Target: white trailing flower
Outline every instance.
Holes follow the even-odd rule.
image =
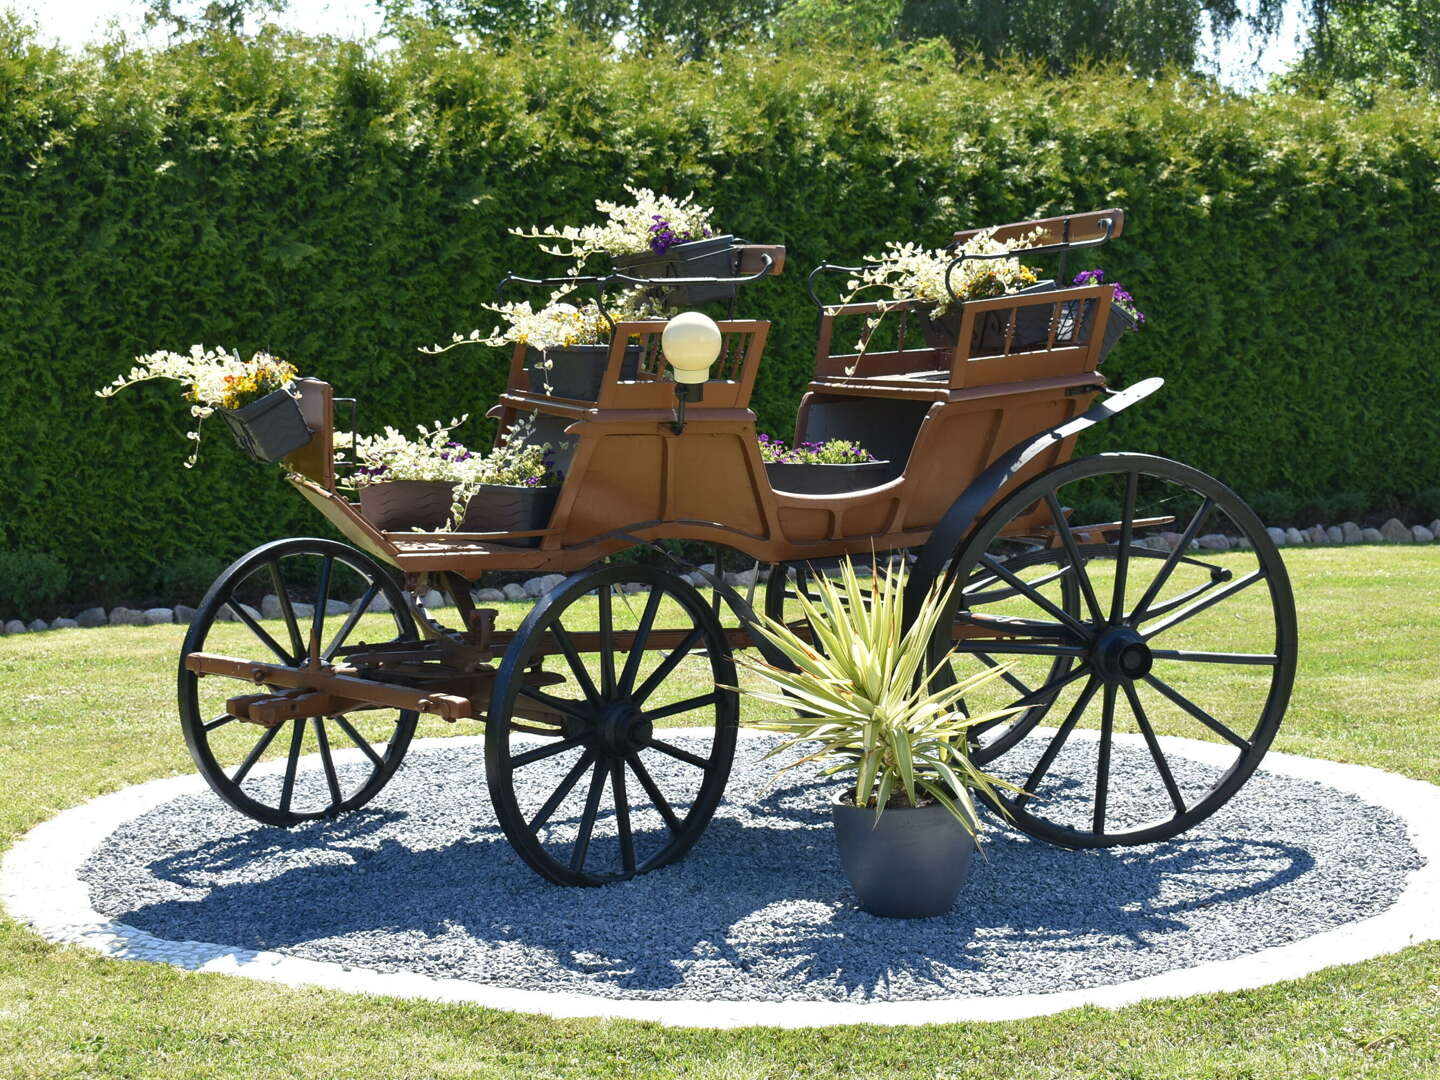
[[[186,468],[193,468],[198,456],[201,424],[218,408],[236,409],[280,388],[294,395],[293,384],[297,374],[294,366],[266,352],[255,352],[250,360],[243,360],[239,353],[196,345],[186,354],[163,350],[137,357],[130,371],[96,392],[97,397],[108,398],[136,383],[158,379],[170,379],[180,383],[196,424],[185,436],[193,443],[191,455],[185,463]]]
[[[718,231],[712,222],[713,208],[695,205],[693,194],[678,200],[645,188],[626,186],[625,190],[634,198],[633,204],[625,205],[597,199],[596,206],[608,219],[602,224],[579,227],[570,226],[509,230],[515,236],[555,242],[548,246],[542,243],[541,250],[560,257],[583,261],[596,253],[618,256],[648,253],[661,254],[674,244],[707,237]]]

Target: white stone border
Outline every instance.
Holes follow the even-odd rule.
[[[94,912],[78,868],[118,826],[176,797],[205,790],[204,780],[194,775],[155,780],[100,797],[65,811],[27,833],[0,860],[0,900],[9,913],[51,941],[81,945],[112,957],[167,962],[187,969],[238,975],[266,982],[459,1003],[562,1017],[628,1018],[678,1026],[726,1028],[756,1025],[792,1028],[859,1023],[898,1025],[1007,1020],[1046,1015],[1084,1005],[1117,1008],[1144,1000],[1255,988],[1341,964],[1355,963],[1440,937],[1440,787],[1377,769],[1272,752],[1265,757],[1261,771],[1320,782],[1389,810],[1406,822],[1411,842],[1426,861],[1409,875],[1402,895],[1383,913],[1282,946],[1111,985],[1052,993],[872,1003],[618,1000],[593,996],[512,989],[406,973],[382,973],[281,954],[210,943],[166,940]],[[1226,748],[1196,740],[1161,737],[1167,752],[1199,761],[1227,765],[1233,756]],[[420,740],[419,746],[483,745],[483,735]],[[338,751],[337,760],[359,759],[359,751]]]

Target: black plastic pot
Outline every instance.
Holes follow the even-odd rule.
[[[240,448],[257,460],[267,463],[277,462],[311,442],[312,434],[304,419],[297,400],[284,389],[273,392],[237,410],[218,409]]]
[[[937,916],[951,909],[966,879],[975,847],[974,838],[951,813],[938,803],[918,808],[887,808],[878,818],[874,809],[856,807],[849,792],[832,802],[832,816],[841,863],[863,909],[877,915],[896,918],[919,918]]]
[[[362,516],[382,531],[404,531],[417,528],[429,531],[441,529],[450,518],[454,486],[452,482],[400,480],[370,484],[358,489]]]
[[[459,529],[463,532],[516,532],[543,529],[548,527],[560,489],[556,486],[537,486],[483,485],[471,498]],[[540,537],[524,537],[508,542],[517,547],[537,547]]]
[[[610,354],[610,344],[570,346],[550,349],[543,353],[533,348],[527,348],[526,371],[530,392],[584,401],[597,401]],[[621,381],[633,380],[637,374],[641,353],[639,344],[626,347],[620,374]],[[552,367],[546,372],[543,361],[548,358]]]
[[[646,253],[617,257],[614,261],[616,269],[630,276],[657,279],[672,277],[735,277],[737,265],[736,237],[726,234],[670,246],[664,254],[657,255]],[[667,307],[688,307],[715,301],[727,301],[735,295],[736,285],[729,284],[680,286],[653,290],[653,298]]]
[[[1044,348],[1048,342],[1049,324],[1052,306],[1036,305],[1016,309],[1016,326],[1011,352],[1021,352]],[[978,313],[973,327],[970,348],[970,355],[988,355],[1003,351],[1011,309],[1001,308]],[[928,346],[939,349],[953,348],[957,345],[963,311],[957,310],[935,317],[920,311],[920,327]],[[1018,296],[1056,290],[1055,280],[1045,280],[1007,296]]]
[[[765,463],[772,490],[809,494],[839,494],[857,491],[881,485],[890,479],[890,461],[881,461],[835,464]]]
[[[1107,355],[1122,336],[1126,333],[1138,329],[1138,323],[1131,315],[1112,302],[1106,325],[1106,330],[1101,342],[1099,362],[1103,362]]]

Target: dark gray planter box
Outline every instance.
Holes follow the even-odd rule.
[[[370,484],[358,489],[362,516],[382,531],[405,531],[414,528],[432,531],[441,529],[450,518],[454,484],[449,482],[433,481],[399,480]]]
[[[890,462],[882,461],[835,464],[765,463],[772,489],[785,492],[811,494],[842,494],[878,486],[890,480]]]
[[[560,490],[559,486],[482,485],[471,499],[458,531],[467,532],[520,532],[547,528]],[[517,547],[538,547],[541,537],[524,537],[508,542]]]
[[[277,390],[238,410],[218,409],[240,448],[257,460],[267,463],[277,462],[311,442],[312,434],[304,419],[297,400],[286,390]]]
[[[1016,309],[1016,326],[1011,352],[1031,351],[1045,348],[1048,342],[1049,324],[1052,307],[1037,305]],[[1010,308],[982,312],[977,316],[972,332],[970,355],[988,355],[1002,352],[1010,316]],[[920,315],[920,326],[927,345],[939,349],[955,348],[957,343],[963,311],[950,312],[935,318],[922,311]],[[1014,297],[1056,290],[1055,280],[1046,280],[1008,295]]]
[[[941,915],[952,907],[967,877],[976,842],[955,817],[939,803],[917,808],[888,808],[877,818],[874,808],[857,808],[848,792],[832,802],[832,816],[841,863],[863,909],[880,916],[900,918],[917,918]]]
[[[580,345],[551,349],[544,353],[533,348],[526,348],[526,372],[530,392],[584,401],[597,401],[609,358],[610,344],[592,345]],[[641,354],[639,344],[626,347],[620,374],[621,381],[635,380]],[[542,365],[547,356],[553,367],[547,372]]]
[[[630,276],[657,279],[672,277],[735,277],[738,262],[736,238],[730,233],[674,245],[661,255],[644,253],[618,257],[614,261],[616,269]],[[664,306],[681,308],[717,301],[727,301],[735,296],[735,284],[678,286],[652,291],[655,299]]]
[[[1106,330],[1101,342],[1099,362],[1103,362],[1111,350],[1124,334],[1138,329],[1138,323],[1131,315],[1112,302],[1106,326]]]

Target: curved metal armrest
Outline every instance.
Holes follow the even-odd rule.
[[[600,279],[602,292],[606,291],[611,283],[618,282],[641,286],[654,285],[672,286],[683,285],[710,285],[741,284],[757,281],[769,274],[775,262],[774,257],[767,253],[761,253],[762,266],[759,271],[749,274],[720,277],[670,277],[648,278],[629,275],[619,271],[614,271]]]
[[[821,263],[812,270],[806,279],[806,291],[812,303],[823,313],[829,305],[822,302],[818,296],[815,286],[817,277],[823,273],[833,272],[854,275],[873,268],[873,264],[863,264],[859,266],[844,266],[839,264]]]

